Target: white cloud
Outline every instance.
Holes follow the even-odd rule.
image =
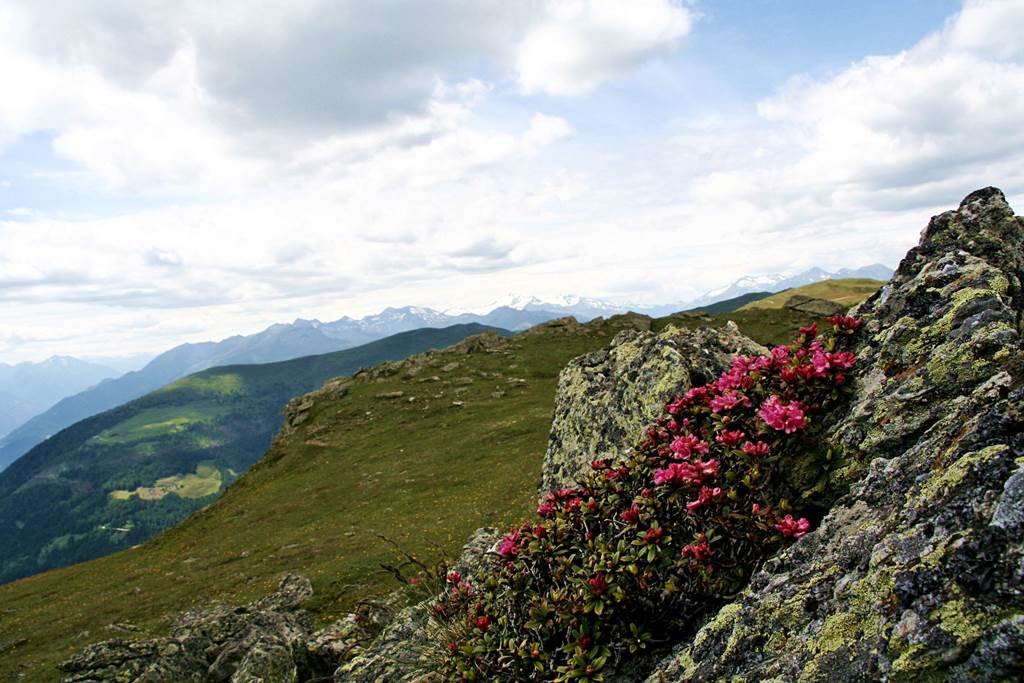
[[[311,51],[323,6],[315,3],[293,16],[274,3],[220,37],[205,35],[235,11],[221,2],[140,18],[115,12],[79,37],[74,11],[59,26],[27,27],[25,10],[0,12],[0,71],[0,89],[25,96],[0,99],[0,145],[36,129],[55,131],[56,149],[121,191],[199,193],[196,201],[105,218],[67,220],[44,210],[0,222],[0,321],[2,358],[157,350],[178,343],[250,332],[300,316],[327,319],[373,312],[388,305],[476,306],[510,292],[548,296],[566,292],[657,302],[678,301],[745,274],[817,265],[832,268],[882,261],[894,265],[929,217],[981,185],[999,184],[1024,209],[1024,90],[1019,3],[971,2],[939,31],[901,53],[866,58],[824,79],[795,78],[758,104],[698,121],[682,120],[618,136],[575,114],[591,104],[522,97],[521,90],[575,96],[669,50],[689,29],[690,16],[669,2],[627,3],[479,3],[504,19],[486,22],[473,10],[459,30],[446,25],[461,1],[426,5],[385,0],[365,6],[360,20],[392,25],[394,13],[409,12],[410,32],[436,26],[447,43],[427,37],[412,40],[409,54],[395,52],[383,35],[323,54]],[[253,52],[259,47],[314,79],[284,90],[302,106],[277,107],[256,90],[274,91],[289,69],[247,78],[243,66],[257,70],[264,57]],[[367,73],[336,75],[347,97],[368,96],[366,107],[345,118],[344,100],[325,102],[314,87],[335,83],[327,65],[339,60]],[[564,33],[576,52],[521,52],[533,36],[546,30]],[[348,3],[331,3],[324,23],[342,39]],[[374,97],[373,89],[408,67],[417,78],[396,81],[400,94]],[[485,70],[452,68],[468,55],[482,56]],[[125,25],[155,39],[124,43]],[[268,30],[276,22],[292,27],[280,35]],[[132,65],[117,57],[124,49],[138,59]]]
[[[517,55],[518,81],[527,93],[542,92],[554,95],[580,95],[589,93],[604,82],[621,76],[653,56],[671,49],[681,37],[690,31],[693,19],[689,11],[672,0],[632,0],[626,3],[615,0],[554,0],[548,3],[545,20],[530,30],[518,46]]]
[[[296,174],[324,164],[346,165],[346,154],[416,143],[460,124],[492,85],[452,75],[483,66],[494,76],[532,84],[541,73],[559,82],[537,83],[538,89],[558,94],[588,91],[610,78],[621,76],[666,49],[690,27],[689,14],[670,0],[644,0],[626,5],[608,0],[573,1],[527,0],[520,2],[441,0],[429,4],[403,0],[340,3],[318,0],[261,3],[259,11],[243,0],[209,3],[192,0],[178,3],[57,0],[44,4],[14,0],[0,8],[0,90],[0,151],[23,135],[38,131],[53,133],[55,153],[80,164],[111,189],[139,193],[231,193],[282,182],[281,168]],[[539,37],[551,29],[565,35],[576,52],[572,59],[559,61]],[[550,127],[536,134],[563,134]]]
[[[787,171],[794,176],[786,181],[831,185],[840,193],[919,186],[926,182],[968,176],[1020,149],[1024,142],[1024,130],[1018,123],[1024,119],[1024,64],[1010,60],[1024,54],[1018,35],[1024,28],[1024,8],[1017,2],[971,2],[941,31],[908,50],[892,56],[869,57],[824,82],[795,79],[781,93],[760,103],[759,111],[766,119],[791,128],[806,154]]]

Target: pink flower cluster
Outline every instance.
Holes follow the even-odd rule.
[[[861,327],[863,321],[854,317],[837,314],[826,319],[837,331],[842,330],[851,333],[855,331]]]
[[[619,516],[622,520],[631,525],[635,524],[638,522],[640,514],[640,509],[638,505],[634,503],[628,508],[619,514]]]
[[[792,515],[788,514],[773,527],[778,531],[787,537],[798,539],[804,536],[810,529],[810,523],[806,518],[794,519]]]
[[[709,445],[698,437],[692,434],[687,434],[676,437],[670,445],[670,449],[676,459],[686,460],[695,454],[703,455],[708,453],[709,449]]]
[[[744,407],[750,407],[751,403],[749,398],[743,394],[732,390],[729,390],[722,394],[711,399],[710,406],[713,413],[722,413],[730,411],[739,406]]]
[[[513,557],[517,555],[519,550],[520,532],[516,530],[504,536],[498,544],[497,553],[502,557]]]
[[[715,437],[715,442],[728,446],[734,446],[744,439],[746,435],[742,430],[724,430]]]
[[[772,395],[762,403],[758,414],[765,423],[772,428],[789,434],[806,428],[806,420],[805,407],[797,401],[784,402],[776,395]]]
[[[719,498],[722,493],[722,489],[718,487],[711,488],[707,486],[702,486],[698,494],[698,498],[686,504],[687,510],[691,514],[710,504]]]
[[[768,443],[761,441],[754,442],[746,441],[741,448],[742,452],[753,457],[760,457],[767,456],[770,452],[771,449]]]
[[[545,518],[551,517],[560,510],[574,510],[579,508],[581,504],[580,492],[573,488],[563,488],[557,491],[548,492],[543,502],[538,506],[537,511],[538,515]]]
[[[435,618],[451,623],[461,620],[465,642],[449,642],[442,672],[446,680],[558,680],[558,673],[576,669],[587,681],[604,674],[602,658],[625,656],[625,647],[654,635],[650,626],[668,613],[684,615],[706,603],[709,596],[724,594],[776,548],[810,533],[810,520],[792,515],[791,505],[820,473],[818,417],[834,409],[845,393],[840,389],[857,360],[846,343],[861,321],[837,315],[819,341],[817,325],[800,328],[800,335],[790,346],[777,346],[763,356],[739,356],[717,379],[673,399],[624,458],[595,457],[578,484],[547,493],[537,509],[540,518],[513,528],[496,543],[494,562],[469,585],[457,571],[449,573],[442,603],[433,608]],[[582,652],[605,655],[576,662]],[[644,604],[645,614],[637,617],[636,604]],[[806,490],[812,506],[816,490]],[[622,548],[631,547],[628,563]]]
[[[710,547],[706,540],[702,540],[698,543],[690,544],[684,547],[680,553],[685,557],[691,557],[698,561],[703,561],[709,559],[714,553]]]
[[[700,485],[705,478],[718,476],[719,470],[719,460],[714,460],[670,463],[666,468],[656,470],[653,477],[654,483],[658,485],[673,484],[678,485],[685,484]]]

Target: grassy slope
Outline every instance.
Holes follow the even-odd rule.
[[[262,456],[281,422],[280,407],[291,398],[319,387],[326,379],[432,348],[440,348],[490,328],[478,325],[460,325],[442,329],[425,329],[403,333],[348,350],[268,364],[226,366],[191,375],[136,400],[73,425],[39,445],[0,474],[0,581],[12,580],[48,569],[102,556],[139,543],[210,502],[220,488],[218,481],[228,483]],[[201,463],[215,468],[218,474],[198,480],[194,474]],[[138,498],[125,494],[140,490]]]
[[[506,355],[495,353],[454,354],[448,350],[432,358],[433,367],[410,379],[399,374],[377,380],[358,378],[345,398],[317,401],[313,417],[291,436],[278,440],[265,457],[211,506],[141,546],[105,558],[41,574],[0,587],[0,654],[6,644],[23,637],[28,641],[0,656],[0,680],[20,672],[35,680],[56,680],[54,665],[85,644],[122,635],[108,625],[129,621],[148,635],[163,632],[176,612],[213,601],[239,602],[268,592],[285,571],[301,571],[312,579],[317,594],[311,608],[320,621],[327,621],[361,599],[395,587],[377,564],[394,560],[394,551],[373,534],[380,531],[422,557],[452,556],[472,530],[484,525],[505,524],[531,509],[549,429],[558,372],[573,356],[602,347],[622,328],[622,319],[587,324],[579,335],[529,333],[512,339]],[[735,320],[745,332],[764,343],[783,342],[808,318],[789,311],[740,311],[716,317],[684,313],[655,321],[655,330],[671,323],[689,327]],[[403,390],[402,399],[382,399],[379,394]],[[462,366],[445,374],[440,368],[453,360]],[[440,382],[419,381],[434,374],[442,377]],[[510,378],[527,379],[523,386],[508,382]],[[465,402],[464,408],[451,405],[453,399]]]
[[[791,296],[800,295],[834,301],[848,307],[851,307],[865,300],[873,294],[885,283],[878,280],[858,278],[828,280],[786,290],[744,305],[740,310],[765,309],[782,309]]]

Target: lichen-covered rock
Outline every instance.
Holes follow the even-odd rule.
[[[593,458],[615,456],[632,445],[643,429],[675,394],[717,378],[726,369],[735,354],[762,353],[764,349],[743,335],[731,322],[723,329],[682,330],[671,327],[658,334],[649,331],[629,330],[619,333],[609,347],[575,358],[560,374],[551,433],[542,473],[541,493],[569,485]]]
[[[762,567],[741,597],[725,607],[689,641],[681,644],[649,677],[649,682],[695,680],[857,681],[862,680],[1015,680],[1024,675],[1024,528],[1021,509],[1024,474],[1024,400],[1021,339],[1024,220],[1014,216],[1000,191],[990,188],[970,194],[957,210],[935,217],[889,283],[856,311],[866,321],[855,402],[831,432],[850,464],[836,474],[836,487],[853,484],[815,530]]]
[[[243,607],[217,606],[209,609],[188,611],[179,617],[168,637],[135,641],[119,639],[91,645],[61,665],[67,683],[131,682],[140,681],[175,683],[179,682],[284,683],[307,680],[319,672],[309,656],[310,620],[297,606],[312,595],[312,587],[306,578],[289,574],[280,583],[276,593]],[[338,663],[331,662],[328,671]]]

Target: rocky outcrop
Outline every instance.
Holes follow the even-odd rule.
[[[764,349],[740,333],[734,324],[730,323],[723,329],[682,330],[671,327],[660,333],[653,333],[648,330],[627,330],[618,334],[609,347],[574,359],[560,374],[552,427],[542,473],[541,493],[569,485],[594,457],[615,457],[631,446],[645,427],[674,395],[716,378],[726,369],[735,354],[762,353]]]
[[[1021,326],[1024,267],[1024,220],[1014,216],[1000,191],[990,188],[970,194],[957,210],[935,217],[889,283],[856,311],[866,321],[854,404],[832,430],[832,442],[841,445],[849,464],[836,474],[836,486],[853,485],[813,532],[767,563],[740,598],[729,604],[653,672],[648,682],[702,680],[1012,680],[1024,675],[1024,458]]]
[[[233,683],[283,683],[305,681],[337,666],[337,661],[330,661],[330,648],[335,639],[324,633],[311,635],[311,622],[298,605],[313,595],[309,580],[297,575],[287,575],[280,583],[274,594],[243,607],[218,606],[209,609],[187,612],[179,617],[168,637],[133,641],[118,639],[92,645],[61,665],[67,683],[87,683],[111,681],[153,681],[211,683],[229,681]]]
[[[833,301],[801,295],[793,295],[785,301],[784,307],[788,309],[821,317],[826,317],[845,311],[845,307]]]

